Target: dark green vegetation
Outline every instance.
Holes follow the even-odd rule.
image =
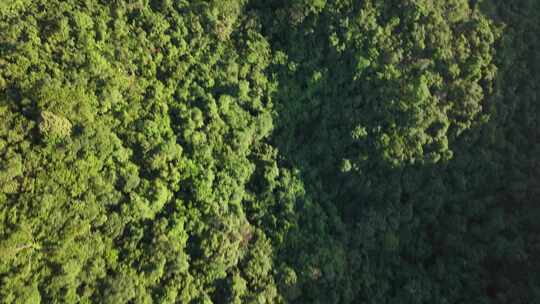
[[[540,300],[540,7],[538,0],[382,0],[224,0],[202,1],[162,0],[0,0],[0,303],[441,303],[535,303]]]

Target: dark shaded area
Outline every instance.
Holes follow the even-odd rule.
[[[332,28],[339,34],[339,25],[332,24],[333,4],[327,3],[325,9],[308,11],[300,23],[286,19],[297,7],[293,4],[253,1],[252,7],[263,18],[263,29],[275,50],[284,52],[296,66],[292,71],[290,65],[274,66],[281,82],[277,95],[277,127],[271,140],[280,152],[282,166],[297,168],[306,191],[298,203],[298,228],[290,233],[277,261],[285,260],[296,269],[301,293],[296,292],[290,299],[295,303],[473,303],[531,303],[539,299],[539,268],[538,224],[533,220],[540,212],[536,195],[539,181],[538,160],[538,93],[539,39],[528,34],[537,33],[539,8],[535,1],[497,2],[484,1],[470,5],[486,14],[503,32],[495,43],[494,62],[498,69],[493,89],[486,83],[482,84],[487,96],[482,113],[489,115],[489,122],[474,127],[450,141],[453,158],[433,164],[405,164],[395,167],[374,155],[363,163],[351,164],[347,161],[354,156],[355,146],[348,143],[352,131],[346,115],[358,107],[364,111],[375,111],[367,100],[362,100],[362,92],[373,90],[372,83],[342,85],[342,79],[352,80],[355,63],[347,60],[347,51],[339,55],[328,45]],[[316,81],[311,77],[322,71],[324,76]],[[430,127],[427,133],[433,136],[437,132]]]

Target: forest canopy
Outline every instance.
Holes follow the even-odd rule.
[[[540,194],[540,2],[535,0],[361,0],[114,0],[0,0],[0,303],[366,303],[476,303],[525,304],[540,301],[540,207],[537,198]]]

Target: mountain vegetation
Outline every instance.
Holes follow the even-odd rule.
[[[536,0],[264,0],[0,0],[0,303],[193,303],[265,303],[374,304],[467,303],[524,304],[540,302],[540,21],[540,2]]]

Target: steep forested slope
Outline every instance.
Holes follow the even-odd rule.
[[[275,12],[266,29],[275,49],[287,53],[290,61],[279,70],[285,80],[276,94],[282,123],[277,126],[273,142],[294,166],[301,168],[312,210],[323,207],[330,220],[315,214],[304,217],[303,229],[285,253],[310,248],[303,256],[288,259],[307,275],[300,278],[303,293],[295,300],[300,303],[425,303],[479,303],[497,301],[501,303],[529,303],[538,296],[537,282],[530,267],[538,267],[538,226],[532,223],[539,210],[533,194],[538,179],[536,150],[538,142],[535,72],[538,66],[538,38],[530,36],[539,25],[534,16],[539,12],[537,3],[523,1],[513,4],[486,2],[472,8],[464,1],[425,2],[418,1],[352,2],[327,2],[324,8],[308,10],[294,4],[266,10],[264,16]],[[304,11],[303,20],[289,19]]]
[[[201,1],[153,0],[100,1],[96,0],[0,1],[0,303],[533,303],[540,300],[539,147],[540,3],[534,0],[501,1],[347,0],[223,0]]]

